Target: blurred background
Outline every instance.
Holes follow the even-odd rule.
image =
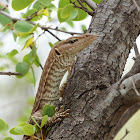
[[[22,78],[16,78],[16,76],[4,76],[0,75],[0,118],[2,119],[9,124],[10,128],[16,126],[18,122],[26,121],[29,116],[33,103],[34,99],[38,86],[42,70],[40,67],[38,67],[34,66],[36,82],[34,86],[33,79],[31,73],[28,73],[26,77]],[[27,49],[23,51],[20,50],[24,47],[16,42],[15,43],[12,32],[0,32],[0,71],[11,72],[15,72],[15,67],[14,63],[22,61],[23,57],[25,54],[30,52],[31,51]],[[67,31],[83,33],[83,30],[88,29],[89,23],[90,25],[91,16],[88,16],[85,20],[74,22],[74,27],[72,27],[68,24],[66,23],[62,23],[60,24],[57,18],[57,11],[53,11],[51,15],[52,19],[49,23],[45,17],[44,16],[40,22],[43,26],[45,23],[48,27],[50,25],[55,28],[57,26],[61,29],[67,29]],[[48,55],[51,48],[48,42],[54,43],[58,41],[52,36],[48,33],[46,32],[45,34],[41,35],[41,36],[37,41],[37,52],[41,65],[44,66],[46,60]],[[132,49],[125,68],[124,74],[128,72],[131,68],[133,64],[134,63],[132,59],[135,55],[133,49]],[[12,17],[21,17],[21,13],[25,11],[26,9],[23,10],[19,12],[14,11],[11,7],[11,0],[10,0],[8,4],[9,9]],[[20,53],[15,56],[15,60],[8,59],[7,54],[16,48],[19,52]],[[72,35],[54,31],[51,31],[55,34],[62,40],[66,39]],[[137,40],[137,44],[139,48],[139,52],[140,50],[140,36]],[[21,137],[12,135],[10,136],[17,140],[21,139]],[[4,134],[0,134],[0,139],[2,139],[8,133],[2,133]],[[53,1],[53,3],[57,8],[58,6],[58,0]],[[0,0],[1,3],[7,4],[6,0]],[[38,30],[38,32],[36,36],[43,32],[44,31]],[[9,132],[8,135],[10,135]]]

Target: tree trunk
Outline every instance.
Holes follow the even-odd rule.
[[[88,48],[80,53],[77,57],[76,63],[73,69],[72,74],[69,79],[65,92],[63,104],[71,110],[70,115],[61,122],[55,125],[49,133],[47,139],[56,140],[111,140],[117,132],[117,124],[120,118],[126,109],[132,105],[140,100],[132,89],[133,85],[130,79],[128,79],[121,84],[120,89],[118,89],[117,83],[120,79],[122,74],[131,48],[138,35],[140,24],[140,12],[139,14],[137,8],[133,1],[134,0],[105,0],[96,8],[96,13],[92,19],[88,32],[95,34],[98,36],[96,41]],[[132,76],[132,78],[135,82],[136,87],[140,87],[140,76],[139,74],[136,76]]]

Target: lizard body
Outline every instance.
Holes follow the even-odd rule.
[[[60,84],[61,81],[65,73],[70,70],[71,66],[73,63],[77,54],[78,53],[89,46],[94,40],[96,40],[97,35],[85,34],[84,35],[68,38],[69,39],[60,42],[53,47],[50,52],[44,67],[41,77],[39,85],[34,104],[31,115],[36,119],[34,120],[38,120],[40,121],[41,116],[42,118],[42,111],[43,107],[47,104],[52,105],[56,107],[59,105],[60,101],[59,99],[62,98],[63,93],[61,92],[64,92],[64,88],[66,87],[66,83],[64,84],[63,89],[59,88]],[[67,110],[63,112],[63,108],[61,106],[60,110],[55,113],[50,120],[46,120],[49,121],[45,123],[49,124],[53,124],[58,121],[60,121],[60,117],[64,117],[68,115],[69,110],[67,108]],[[28,123],[32,123],[33,122],[31,118],[30,118]],[[25,136],[24,137],[23,139],[26,140],[29,138]]]
[[[81,51],[86,48],[96,39],[96,35],[85,34],[80,36],[74,37],[72,37],[66,40],[60,42],[54,46],[50,52],[50,53],[44,67],[40,81],[39,86],[35,100],[35,101],[31,115],[32,115],[37,111],[43,108],[44,105],[47,104],[57,106],[59,103],[59,97],[60,99],[59,90],[59,86],[62,79],[64,75],[68,69],[72,64],[72,63],[74,60],[76,55]]]

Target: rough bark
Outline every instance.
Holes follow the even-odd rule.
[[[62,122],[54,126],[50,132],[49,132],[47,140],[88,140],[105,140],[112,139],[116,133],[118,128],[117,124],[122,115],[130,106],[134,104],[140,100],[133,90],[132,81],[128,79],[122,83],[120,89],[118,89],[118,83],[116,82],[120,80],[128,56],[133,43],[138,35],[140,22],[140,14],[138,13],[136,5],[134,4],[132,0],[105,0],[96,8],[96,13],[93,18],[90,25],[88,32],[95,33],[98,35],[96,42],[92,44],[89,48],[80,53],[77,58],[71,77],[69,79],[67,87],[65,91],[64,99],[63,104],[71,110],[69,117],[65,118]],[[135,83],[137,88],[140,88],[140,75],[134,76],[131,75]]]

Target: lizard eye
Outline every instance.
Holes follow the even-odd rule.
[[[77,41],[79,40],[77,39],[73,40],[70,40],[69,43],[72,44],[76,42]]]
[[[57,55],[61,55],[61,54],[56,48],[55,51]]]

